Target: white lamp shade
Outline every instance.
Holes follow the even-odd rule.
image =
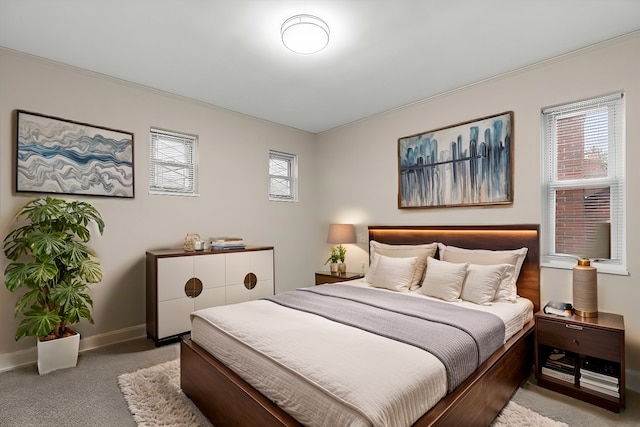
[[[321,19],[311,15],[296,15],[286,20],[281,27],[281,35],[283,44],[289,49],[300,54],[310,54],[318,52],[326,47],[329,41],[329,26]]]

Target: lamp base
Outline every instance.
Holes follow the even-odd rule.
[[[597,269],[590,265],[589,259],[579,259],[578,264],[573,269],[573,301],[574,313],[581,317],[590,318],[598,316],[597,280]]]
[[[574,313],[578,316],[587,318],[591,318],[598,317],[598,312],[596,311],[585,311],[579,310],[574,308]]]

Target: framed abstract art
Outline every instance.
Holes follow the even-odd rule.
[[[513,203],[513,112],[507,112],[496,115],[482,118],[398,139],[398,208],[421,208],[490,205]]]
[[[34,193],[54,193],[76,195],[86,195],[134,198],[133,134],[132,133],[20,110],[17,110],[17,133],[16,191]]]

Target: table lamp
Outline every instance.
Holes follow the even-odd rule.
[[[589,240],[583,254],[579,259],[577,264],[573,269],[573,305],[575,314],[582,317],[598,317],[598,308],[597,269],[591,265],[591,259],[610,259],[610,223],[600,223],[595,225],[595,229],[594,238]]]
[[[337,243],[339,248],[345,252],[347,251],[342,248],[342,244],[351,243],[356,243],[357,241],[355,226],[352,224],[330,224],[327,239],[327,243]],[[346,273],[346,265],[343,261],[339,267],[339,273]]]

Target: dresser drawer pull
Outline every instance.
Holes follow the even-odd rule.
[[[566,323],[566,328],[577,330],[583,330],[583,327],[577,325],[567,324]]]

